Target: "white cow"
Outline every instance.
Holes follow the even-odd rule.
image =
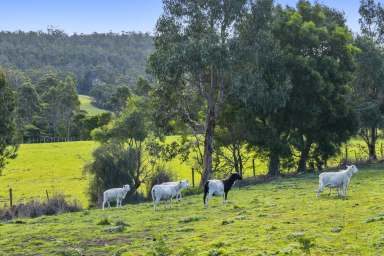
[[[184,180],[182,181],[176,182],[176,184],[164,184],[154,185],[151,191],[151,193],[153,201],[154,210],[158,209],[157,208],[157,204],[161,201],[159,200],[170,200],[170,204],[172,204],[172,198],[177,196],[177,195],[181,189],[186,188],[189,186],[188,182]]]
[[[102,205],[103,211],[106,203],[108,204],[108,208],[112,207],[110,205],[111,200],[112,201],[116,201],[116,208],[120,207],[122,206],[122,202],[126,195],[130,190],[130,186],[129,185],[125,185],[121,188],[114,188],[104,191],[103,196],[103,207]]]
[[[182,195],[181,192],[184,188],[181,188],[177,194],[175,199],[178,201],[179,201],[182,199]],[[161,185],[176,185],[180,182],[163,182],[165,183],[161,183]],[[190,187],[189,186],[189,184],[187,180],[183,180],[181,181],[185,182],[186,186],[185,188]]]
[[[346,197],[347,195],[347,191],[352,175],[358,172],[357,166],[353,165],[349,165],[351,166],[347,166],[347,169],[339,171],[340,172],[325,172],[320,174],[319,177],[319,188],[317,192],[317,196],[319,197],[321,192],[322,192],[325,187],[333,188],[337,188],[338,190],[338,195],[341,196]]]

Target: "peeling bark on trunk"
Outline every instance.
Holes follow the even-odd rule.
[[[215,111],[214,104],[207,103],[209,107],[206,119],[205,129],[204,150],[204,158],[203,160],[204,168],[200,183],[200,187],[203,187],[210,177],[212,172],[212,161],[213,145],[213,141],[215,125]]]

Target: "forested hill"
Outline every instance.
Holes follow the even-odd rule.
[[[135,83],[138,76],[145,76],[146,59],[153,49],[153,41],[149,34],[125,32],[117,34],[115,33],[109,33],[105,34],[97,33],[87,35],[81,34],[68,35],[61,31],[49,29],[47,32],[0,32],[0,66],[11,67],[25,71],[54,69],[59,72],[71,72],[75,74],[78,82],[78,91],[82,93],[88,94],[92,86],[96,83],[103,83],[111,85],[119,85],[122,83],[130,85]]]

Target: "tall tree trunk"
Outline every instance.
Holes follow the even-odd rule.
[[[243,162],[242,162],[243,160],[241,154],[241,145],[239,145],[238,152],[238,160],[240,172],[238,173],[242,176],[243,174]]]
[[[302,150],[300,155],[300,159],[299,159],[297,172],[306,172],[307,170],[307,166],[306,166],[309,154],[312,144],[311,142],[307,141],[306,144]]]
[[[213,141],[215,125],[215,111],[214,104],[209,102],[208,103],[208,107],[205,125],[205,129],[204,150],[204,158],[203,160],[204,168],[200,183],[200,187],[203,187],[210,177],[212,172],[212,161],[213,145]]]
[[[369,151],[369,159],[370,161],[374,161],[377,160],[376,147],[377,135],[377,131],[376,127],[372,127],[371,130],[371,136],[370,141],[368,145]]]
[[[276,152],[270,152],[269,160],[269,164],[268,169],[269,167],[268,174],[270,176],[278,176],[280,173],[279,169],[280,165],[280,161],[279,156]]]
[[[236,172],[239,173],[240,169],[239,171],[239,163],[237,155],[237,149],[235,144],[233,144],[232,152],[233,158],[234,167]]]

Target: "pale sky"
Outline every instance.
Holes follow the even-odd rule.
[[[0,30],[13,31],[19,30],[28,31],[46,30],[48,26],[53,26],[68,33],[82,33],[105,32],[114,31],[112,32],[130,31],[153,32],[157,18],[162,14],[162,0],[1,0]],[[319,2],[343,11],[346,15],[349,27],[355,32],[359,31],[358,16],[359,0],[319,0]],[[298,0],[275,0],[279,3],[286,5],[294,5]]]

